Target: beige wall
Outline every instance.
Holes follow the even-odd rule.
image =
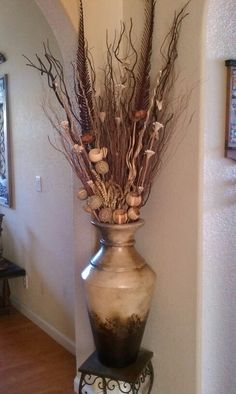
[[[204,64],[205,72],[204,87],[205,142],[204,153],[204,236],[203,289],[203,352],[202,369],[203,373],[202,388],[203,394],[215,394],[221,393],[234,394],[236,390],[236,344],[235,340],[236,324],[236,246],[236,172],[235,161],[224,158],[225,109],[226,97],[226,68],[223,61],[231,58],[236,59],[236,9],[234,0],[209,0],[205,15],[206,33],[204,49],[205,53]]]
[[[146,258],[152,265],[157,273],[157,289],[153,304],[150,319],[144,339],[144,345],[154,350],[155,355],[154,362],[156,377],[154,392],[162,394],[196,394],[198,389],[198,361],[199,353],[198,328],[198,266],[199,262],[201,218],[199,208],[199,203],[201,183],[200,156],[201,142],[200,111],[199,105],[200,99],[201,59],[201,45],[202,1],[192,1],[190,5],[190,14],[183,26],[181,34],[179,57],[177,64],[177,68],[180,74],[177,93],[194,86],[193,93],[189,104],[188,113],[194,113],[193,121],[189,127],[185,125],[177,127],[178,136],[172,144],[174,154],[162,171],[160,176],[153,188],[150,200],[144,211],[143,216],[146,221],[146,227],[139,237],[138,244]],[[157,22],[156,42],[163,38],[167,31],[175,9],[183,5],[182,1],[170,1],[158,2],[157,9],[158,13]],[[154,64],[159,62],[158,51],[154,50]]]
[[[1,73],[7,73],[9,78],[9,99],[12,165],[13,173],[13,195],[14,205],[12,209],[0,207],[0,211],[5,214],[4,221],[4,252],[6,256],[25,268],[29,277],[29,289],[24,289],[22,279],[11,281],[13,295],[24,311],[48,326],[51,331],[57,331],[72,348],[74,337],[74,269],[72,200],[72,178],[70,169],[62,157],[48,144],[47,135],[53,132],[41,109],[41,103],[45,95],[40,77],[36,72],[26,67],[22,54],[33,57],[36,52],[42,52],[42,42],[49,39],[52,50],[60,56],[56,41],[45,19],[34,2],[30,0],[0,0],[0,25],[1,51],[7,55],[7,62],[1,65]],[[35,191],[35,175],[41,175],[43,189],[41,194]]]

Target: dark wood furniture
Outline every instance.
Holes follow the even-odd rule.
[[[10,300],[10,288],[8,280],[12,278],[21,277],[26,275],[26,274],[25,270],[14,263],[4,258],[2,258],[1,262],[7,268],[0,270],[0,279],[2,287],[2,293],[0,296],[0,314],[7,313],[9,313],[11,305]]]
[[[144,383],[148,383],[146,394],[150,394],[152,388],[154,376],[152,362],[153,353],[147,350],[143,349],[139,352],[136,362],[124,368],[109,368],[100,363],[95,352],[78,368],[81,375],[78,394],[83,394],[87,393],[86,388],[88,386],[92,386],[96,383],[99,388],[105,394],[114,390],[118,387],[120,392],[129,394],[138,394],[140,388]],[[123,382],[123,388],[121,387]]]

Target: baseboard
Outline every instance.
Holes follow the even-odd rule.
[[[14,307],[24,315],[30,319],[32,321],[44,331],[57,342],[67,350],[71,353],[75,355],[76,351],[75,342],[72,341],[58,330],[29,309],[28,309],[26,305],[20,303],[15,297],[11,296],[11,302]]]

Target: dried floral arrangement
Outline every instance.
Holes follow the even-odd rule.
[[[175,130],[176,119],[186,107],[186,101],[179,97],[178,107],[173,111],[170,97],[176,80],[174,68],[178,53],[177,47],[182,23],[187,14],[188,1],[179,12],[175,13],[171,27],[161,46],[160,53],[163,64],[153,85],[150,77],[152,48],[155,14],[155,0],[144,0],[145,20],[140,50],[136,49],[132,39],[133,24],[131,19],[129,28],[122,22],[120,31],[110,44],[106,37],[106,62],[103,72],[103,83],[98,92],[95,67],[85,38],[82,0],[80,0],[80,13],[77,55],[73,67],[73,92],[69,93],[65,80],[64,71],[61,62],[53,56],[48,45],[44,45],[45,56],[43,60],[36,54],[36,63],[27,58],[27,65],[39,70],[41,74],[46,76],[48,85],[52,89],[66,116],[66,120],[60,120],[58,115],[50,116],[46,109],[46,113],[57,132],[59,145],[53,144],[56,149],[63,153],[83,185],[78,192],[78,198],[85,201],[84,210],[90,213],[100,222],[122,224],[137,220],[140,216],[140,208],[147,202],[154,178],[160,171],[167,146]]]

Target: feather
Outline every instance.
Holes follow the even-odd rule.
[[[157,99],[161,102],[163,95],[164,97],[165,92],[168,88],[169,82],[171,82],[170,79],[174,77],[173,72],[174,65],[176,60],[178,56],[178,47],[177,49],[179,39],[180,31],[182,24],[182,22],[188,14],[186,10],[191,0],[189,0],[181,9],[178,13],[175,13],[171,28],[169,32],[166,36],[162,44],[160,51],[164,59],[164,64],[162,68],[162,72],[159,84],[157,95]],[[167,47],[165,54],[164,52],[164,47]]]
[[[151,61],[152,47],[152,43],[154,24],[155,7],[156,1],[154,0],[146,0],[145,13],[145,21],[143,34],[141,42],[141,54],[139,59],[138,70],[136,80],[135,108],[135,110],[147,110],[149,105],[150,95],[150,79]]]
[[[84,26],[83,7],[82,0],[80,0],[80,10],[79,27],[78,42],[76,62],[77,73],[78,91],[77,97],[80,113],[80,121],[83,134],[84,133],[92,129],[92,123],[94,111],[93,104],[92,86],[91,79],[88,69],[87,55],[87,51],[86,42],[84,34]]]

